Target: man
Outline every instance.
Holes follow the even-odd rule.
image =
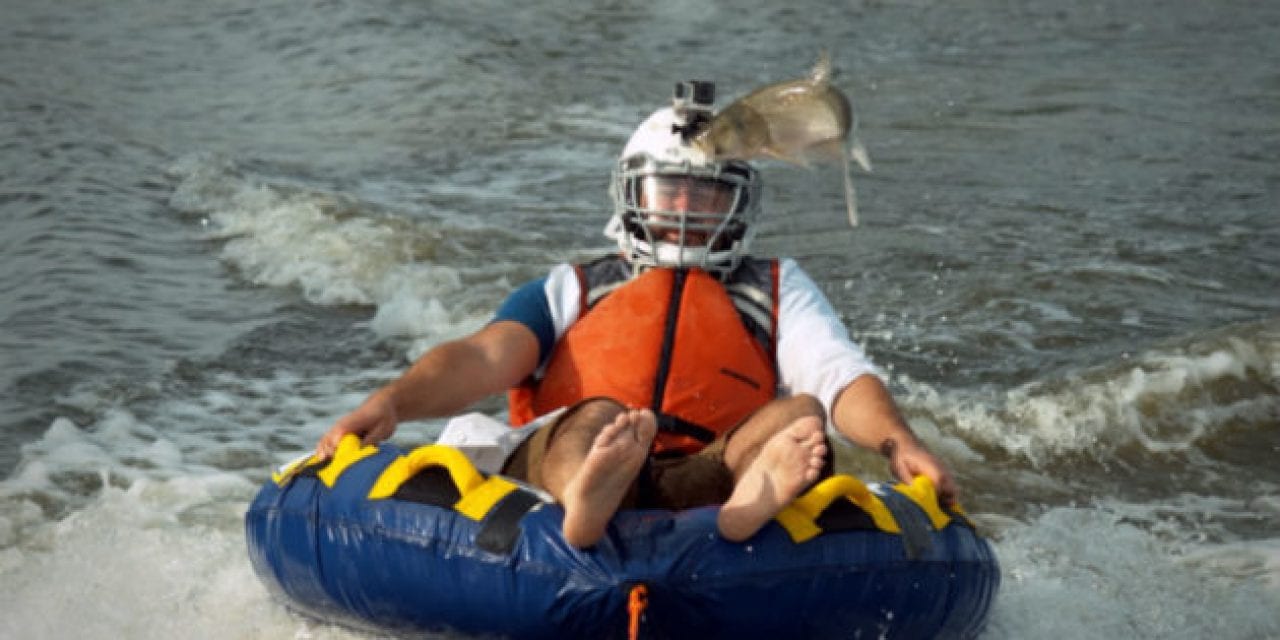
[[[518,425],[563,408],[567,409],[518,447],[503,471],[545,489],[565,508],[564,539],[581,549],[597,543],[619,506],[679,508],[722,503],[717,523],[723,537],[735,541],[746,540],[831,467],[824,424],[859,445],[880,450],[899,479],[928,475],[945,501],[955,501],[956,489],[949,470],[912,435],[879,377],[816,286],[792,260],[762,260],[746,256],[760,204],[759,174],[746,162],[711,159],[689,142],[709,115],[710,100],[691,100],[677,92],[676,106],[653,113],[630,138],[615,169],[611,193],[616,209],[605,232],[617,241],[621,253],[583,265],[558,265],[547,277],[522,286],[505,301],[490,324],[472,335],[432,348],[398,379],[372,394],[359,408],[338,420],[317,444],[317,454],[328,457],[347,433],[373,444],[391,436],[399,421],[452,415],[494,392],[510,389],[511,420]]]

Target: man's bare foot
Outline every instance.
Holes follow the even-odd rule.
[[[717,522],[721,535],[731,541],[740,542],[752,536],[817,478],[824,464],[827,450],[821,420],[811,415],[798,419],[766,441],[758,455],[738,481],[730,497],[721,508]]]
[[[579,548],[586,548],[596,543],[604,534],[607,523],[614,515],[621,501],[644,464],[656,431],[656,420],[651,410],[643,409],[623,411],[597,435],[581,466],[565,486],[562,497],[566,515],[562,527],[564,537],[569,544]]]

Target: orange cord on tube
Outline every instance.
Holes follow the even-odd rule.
[[[639,640],[639,630],[641,617],[648,603],[648,594],[647,587],[643,584],[636,584],[631,588],[628,599],[629,625],[629,640]]]

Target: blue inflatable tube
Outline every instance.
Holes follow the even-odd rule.
[[[981,631],[999,583],[999,569],[991,547],[959,513],[939,509],[928,484],[867,487],[847,475],[830,478],[799,499],[747,543],[731,543],[717,536],[715,506],[682,511],[638,510],[620,512],[610,523],[605,539],[587,551],[568,546],[560,536],[561,508],[503,477],[479,474],[456,449],[426,446],[407,454],[392,446],[362,447],[349,436],[331,462],[303,461],[264,484],[245,517],[251,563],[268,588],[292,607],[322,619],[380,631],[445,632],[487,637],[534,638],[625,638],[635,624],[641,638],[970,638]]]

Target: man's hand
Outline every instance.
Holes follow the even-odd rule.
[[[924,475],[932,481],[942,504],[946,506],[954,506],[958,499],[958,490],[950,471],[945,465],[914,438],[900,440],[896,439],[888,439],[881,444],[880,452],[888,458],[891,472],[901,481],[909,482],[917,476]]]
[[[380,392],[370,395],[360,407],[339,419],[318,442],[315,451],[316,455],[323,459],[331,457],[344,436],[351,434],[360,436],[362,444],[375,444],[389,438],[396,430],[398,419],[394,405],[387,393]]]

